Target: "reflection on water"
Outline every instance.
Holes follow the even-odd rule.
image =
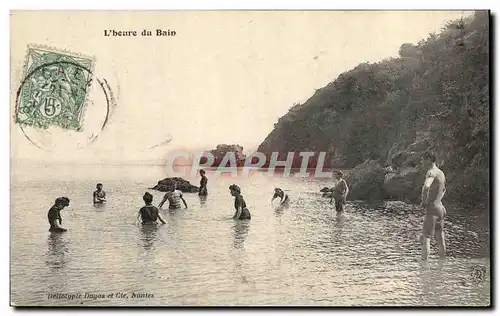
[[[281,206],[275,207],[274,212],[274,214],[278,217],[282,216],[284,213],[285,208],[284,207],[280,205]]]
[[[101,212],[106,210],[106,203],[96,203],[98,204],[93,204],[94,207],[96,211],[101,211]]]
[[[206,207],[207,197],[208,196],[199,195],[198,198],[199,196],[200,205],[203,209],[204,208]]]
[[[140,225],[141,237],[140,239],[145,250],[149,251],[150,250],[154,247],[154,243],[158,240],[158,227],[159,225],[155,223],[150,223],[152,224],[147,223],[149,224],[142,224]]]
[[[234,266],[233,267],[233,273],[237,282],[237,290],[242,290],[239,288],[239,284],[248,284],[248,266],[250,263],[247,252],[245,248],[245,241],[248,235],[251,222],[251,220],[239,220],[234,222],[236,223],[232,226],[233,232],[233,249],[232,254]]]
[[[233,244],[234,248],[240,248],[244,247],[244,243],[249,231],[250,224],[251,220],[237,220],[233,227]]]
[[[56,272],[61,269],[64,268],[67,262],[68,258],[65,256],[68,251],[68,246],[65,237],[65,233],[50,232],[47,241],[48,250],[46,254],[46,265],[53,271],[51,272]]]
[[[45,180],[38,174],[32,182],[29,174],[12,180],[11,241],[11,300],[20,305],[128,305],[327,305],[344,306],[417,305],[482,306],[490,304],[489,245],[488,219],[484,212],[447,207],[449,215],[445,223],[447,250],[447,260],[439,262],[435,240],[431,245],[431,258],[427,265],[420,265],[422,212],[419,207],[395,201],[375,202],[348,201],[344,213],[337,214],[327,198],[322,197],[318,189],[331,184],[322,180],[257,176],[247,179],[224,177],[214,180],[208,172],[210,197],[201,197],[196,194],[184,194],[189,207],[176,210],[159,210],[168,224],[133,226],[145,190],[162,178],[162,169],[154,171],[107,166],[102,170],[78,168],[82,175],[73,179]],[[155,298],[138,300],[110,299],[75,301],[47,300],[47,293],[78,293],[129,292],[151,292]],[[53,197],[63,195],[71,197],[71,209],[64,217],[64,225],[70,231],[60,234],[49,234],[45,219]],[[245,199],[253,218],[247,221],[236,221],[230,218],[234,213],[234,200],[226,191],[231,183],[239,185],[245,193]],[[88,192],[93,190],[97,178],[106,184],[109,202],[102,208],[94,208]],[[275,186],[286,187],[291,198],[290,206],[271,205],[269,197]],[[478,282],[472,282],[471,269],[475,266],[484,267],[486,275]],[[156,204],[162,199],[163,193],[151,190]],[[26,192],[30,192],[30,199],[24,199]]]
[[[281,203],[276,206],[274,206],[274,214],[278,217],[284,214],[284,211],[290,208],[290,204],[289,200],[282,203]]]

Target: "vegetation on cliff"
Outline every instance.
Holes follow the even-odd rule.
[[[448,198],[474,203],[487,202],[489,187],[489,13],[482,10],[467,18],[448,22],[439,34],[430,34],[428,38],[415,45],[406,43],[400,47],[398,58],[390,58],[374,64],[364,63],[342,74],[334,81],[319,90],[305,103],[292,106],[288,113],[279,119],[274,129],[257,150],[265,153],[299,151],[327,151],[329,167],[350,168],[358,165],[369,159],[378,161],[383,165],[390,165],[392,154],[406,149],[424,135],[430,149],[434,150],[438,156],[440,166],[448,176]]]

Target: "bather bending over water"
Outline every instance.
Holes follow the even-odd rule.
[[[247,220],[251,219],[251,216],[244,199],[242,195],[241,194],[241,190],[237,185],[233,184],[229,187],[230,193],[231,195],[235,197],[235,201],[234,206],[236,210],[235,214],[233,215],[233,219],[242,220]]]
[[[63,232],[68,230],[62,227],[61,228],[62,223],[62,219],[60,213],[60,211],[64,209],[65,207],[69,206],[70,200],[66,197],[60,197],[55,200],[55,204],[49,210],[47,215],[50,227],[49,231],[54,232]]]
[[[279,197],[281,200],[280,204],[281,202],[282,206],[283,204],[287,204],[289,202],[289,198],[287,194],[281,189],[279,188],[275,188],[275,191],[272,199],[271,202],[275,199]]]

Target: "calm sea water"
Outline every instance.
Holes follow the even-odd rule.
[[[462,209],[447,206],[449,215],[445,224],[448,256],[444,262],[438,262],[435,242],[428,265],[421,265],[419,239],[423,213],[414,206],[399,202],[373,202],[349,201],[344,215],[337,217],[327,199],[321,197],[319,189],[330,184],[327,180],[273,177],[261,172],[252,173],[249,179],[231,178],[228,174],[215,180],[209,172],[209,197],[203,201],[195,194],[184,194],[189,207],[175,212],[162,211],[168,224],[154,228],[141,228],[135,224],[138,209],[143,205],[142,196],[147,190],[153,194],[157,205],[164,194],[148,189],[165,176],[165,170],[158,166],[14,166],[11,179],[11,301],[14,305],[74,305],[78,306],[109,305],[145,306],[162,305],[317,305],[344,306],[360,305],[459,306],[485,306],[490,304],[490,277],[488,216],[486,211]],[[70,230],[62,234],[48,233],[47,212],[56,197],[65,195],[71,199],[71,206],[62,211],[63,225]],[[231,219],[235,209],[227,187],[232,183],[239,184],[252,215],[252,220],[238,222]],[[284,188],[291,197],[290,207],[285,209],[270,204],[274,186]],[[97,182],[103,182],[109,203],[96,209],[92,204],[92,193]],[[487,275],[477,282],[471,276],[472,267],[484,267]],[[50,294],[74,295],[73,299],[49,298]],[[141,293],[143,298],[132,298],[133,293]],[[199,179],[189,179],[195,185]]]

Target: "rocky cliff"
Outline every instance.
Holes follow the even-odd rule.
[[[485,10],[463,19],[448,22],[439,34],[430,34],[428,38],[415,45],[406,43],[401,46],[398,57],[372,64],[364,63],[342,74],[334,81],[317,91],[303,104],[295,104],[275,125],[274,129],[257,149],[269,155],[274,151],[282,153],[293,151],[327,151],[328,167],[355,169],[345,177],[352,182],[351,198],[391,198],[417,200],[422,172],[418,165],[420,155],[426,150],[433,150],[438,156],[440,166],[447,176],[447,198],[474,204],[488,202],[489,183],[489,15]],[[381,185],[375,189],[370,188],[376,184]]]

